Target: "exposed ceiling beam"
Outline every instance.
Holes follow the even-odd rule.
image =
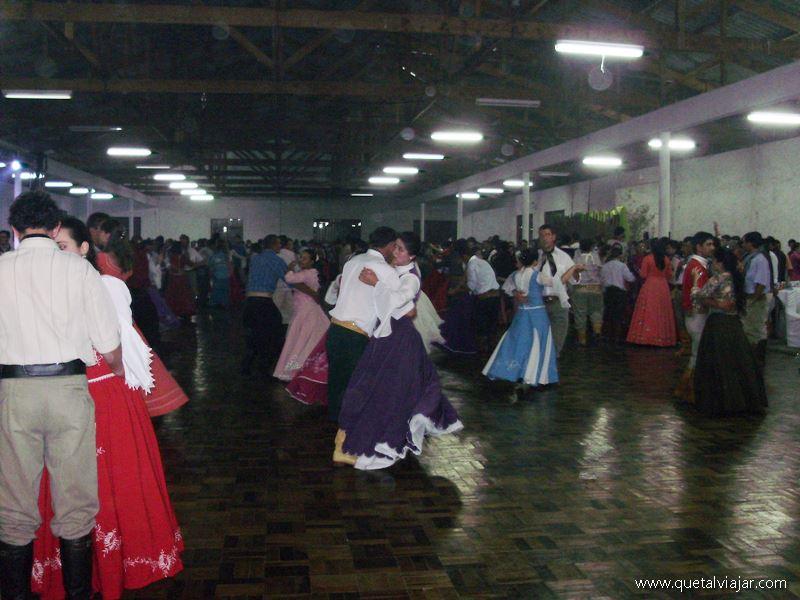
[[[756,2],[752,0],[733,0],[733,3],[747,12],[755,15],[767,21],[795,32],[800,32],[800,18],[781,10],[776,9],[763,2]]]
[[[230,27],[229,30],[230,37],[253,56],[259,63],[270,69],[274,69],[274,61],[262,50],[238,29],[234,27]]]
[[[672,32],[653,32],[621,28],[603,28],[563,23],[457,17],[429,14],[402,14],[394,13],[260,8],[154,4],[92,4],[2,0],[0,4],[0,20],[30,20],[96,23],[127,23],[189,25],[217,25],[221,23],[236,27],[272,27],[306,29],[356,30],[402,33],[423,33],[435,35],[477,35],[492,38],[509,38],[535,40],[551,40],[566,38],[637,43],[650,48],[668,48],[707,52],[745,50],[756,52],[798,54],[800,42],[729,38]]]

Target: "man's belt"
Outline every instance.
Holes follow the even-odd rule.
[[[544,295],[543,300],[545,304],[549,304],[560,301],[558,296],[545,296]]]
[[[499,296],[499,290],[497,289],[492,289],[477,295],[477,299],[481,300],[493,297]]]
[[[84,362],[76,358],[75,360],[63,363],[20,365],[0,365],[0,378],[5,379],[16,378],[39,377],[52,377],[78,375],[86,373],[86,366]]]
[[[335,318],[331,317],[331,323],[347,329],[354,332],[364,336],[369,337],[369,335],[352,321],[342,321]]]
[[[274,293],[270,292],[266,292],[252,291],[246,293],[246,297],[272,298]]]

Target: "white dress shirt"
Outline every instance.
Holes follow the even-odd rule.
[[[384,283],[389,290],[397,290],[400,286],[400,281],[397,273],[393,267],[387,263],[382,254],[376,250],[370,249],[366,253],[354,256],[345,263],[341,278],[339,293],[335,307],[330,311],[330,315],[337,320],[354,323],[369,335],[373,334],[378,318],[375,300],[375,288],[359,280],[359,275],[364,268],[368,268],[375,272],[379,281]]]
[[[385,337],[391,333],[391,318],[399,319],[415,308],[414,300],[421,287],[420,278],[410,271],[416,266],[413,262],[405,266],[395,267],[399,277],[400,285],[396,290],[392,290],[388,285],[379,281],[375,290],[375,301],[379,322],[373,333],[373,337]]]
[[[75,254],[61,251],[52,239],[43,237],[29,237],[21,241],[18,250],[0,255],[0,289],[4,290],[4,298],[0,306],[0,364],[22,365],[63,363],[78,359],[91,366],[96,363],[94,350],[101,354],[108,354],[120,345],[119,323],[113,303],[99,274],[89,262]]]
[[[544,251],[540,251],[540,256],[538,264],[538,269],[547,275],[559,280],[570,268],[574,266],[574,262],[568,254],[556,246],[551,253],[556,266],[556,273],[552,274],[545,255]],[[551,285],[545,285],[542,293],[544,297],[553,296],[559,296],[558,291]]]
[[[468,261],[466,269],[466,275],[467,287],[473,295],[479,295],[492,290],[496,290],[500,287],[494,271],[489,263],[475,254]]]
[[[626,289],[625,282],[631,283],[635,281],[635,277],[626,264],[619,260],[610,260],[604,264],[601,270],[601,276],[602,284],[604,288],[612,286],[625,290]]]

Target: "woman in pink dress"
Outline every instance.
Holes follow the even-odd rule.
[[[790,251],[787,257],[788,259],[789,277],[791,281],[800,281],[800,244],[792,238],[788,243]]]
[[[671,266],[665,255],[665,247],[662,240],[653,240],[652,253],[643,258],[639,276],[645,280],[638,296],[626,341],[634,344],[667,347],[677,344],[677,336],[673,310],[668,283],[672,275]]]
[[[321,286],[319,272],[315,267],[315,256],[311,250],[305,248],[299,255],[298,261],[301,271],[292,271],[295,263],[291,263],[285,277],[286,282],[293,286],[293,317],[288,329],[285,342],[274,372],[274,377],[289,382],[302,367],[309,355],[326,332],[330,323],[317,300],[317,293]]]

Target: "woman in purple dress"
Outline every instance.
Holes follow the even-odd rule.
[[[394,255],[394,264],[400,275],[401,287],[397,292],[385,289],[372,271],[365,269],[360,276],[360,280],[375,287],[375,299],[381,319],[352,377],[345,393],[339,418],[340,436],[344,435],[343,452],[337,451],[334,456],[334,463],[352,465],[359,469],[378,469],[388,467],[406,456],[408,451],[420,455],[425,435],[438,435],[454,432],[464,428],[455,409],[442,393],[437,372],[427,353],[423,342],[412,321],[420,288],[420,276],[413,261],[420,247],[419,236],[407,231],[398,238]]]

